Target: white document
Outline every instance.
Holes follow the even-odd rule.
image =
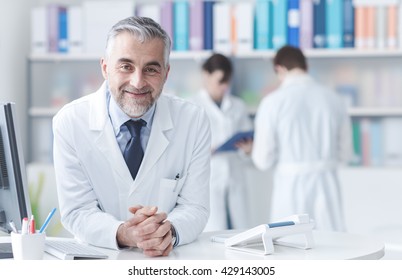
[[[95,0],[97,1],[87,1],[83,2],[84,22],[83,26],[84,28],[84,36],[85,40],[84,45],[84,49],[86,53],[102,54],[105,50],[107,35],[110,29],[119,21],[133,15],[135,6],[133,1],[121,0],[123,1],[113,1],[109,0],[105,1]]]
[[[235,4],[234,11],[236,23],[236,38],[235,45],[236,43],[235,52],[238,53],[248,53],[253,51],[254,39],[253,33],[254,34],[253,28],[254,24],[254,3],[250,2],[245,2],[243,3],[239,3]]]
[[[230,3],[218,2],[214,4],[213,11],[213,47],[215,52],[217,52],[228,55],[232,53],[232,45],[231,36],[232,32],[231,25],[231,14],[232,6]]]
[[[83,32],[82,28],[83,18],[83,10],[81,6],[69,6],[67,9],[67,18],[68,18],[67,22],[68,28],[67,27],[68,37],[67,35],[68,43],[68,53],[83,53]]]
[[[47,27],[48,29],[47,19],[48,19],[46,6],[41,6],[39,7],[34,7],[31,11],[31,52],[34,54],[43,54],[48,52],[48,36]]]
[[[147,17],[152,19],[156,22],[160,24],[161,22],[161,9],[160,4],[148,4],[142,3],[144,4],[138,4],[136,8],[136,15],[142,17]]]

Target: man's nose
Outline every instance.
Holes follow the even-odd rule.
[[[146,81],[145,81],[143,73],[140,71],[134,71],[131,76],[130,79],[130,84],[134,87],[138,89],[140,89],[146,85]]]

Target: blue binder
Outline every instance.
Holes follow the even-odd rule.
[[[325,28],[326,22],[325,18],[326,14],[325,3],[326,0],[315,0],[317,1],[313,1],[313,44],[314,48],[325,48],[326,44],[326,26]]]
[[[174,18],[173,19],[174,25],[173,23],[174,37],[174,50],[179,51],[184,51],[189,50],[189,25],[190,27],[189,18],[189,3],[185,0],[175,0],[173,4],[173,14]]]
[[[204,22],[203,20],[204,28],[204,49],[207,50],[212,50],[213,48],[213,9],[214,1],[206,1],[202,4],[204,4],[203,9],[204,7]]]
[[[288,37],[288,44],[293,46],[295,47],[299,47],[300,43],[299,37],[300,29],[300,9],[299,0],[288,0],[288,18],[287,23]]]
[[[272,41],[273,47],[274,49],[278,49],[287,44],[287,1],[285,0],[272,0],[273,10],[273,34]]]
[[[272,25],[272,5],[271,0],[257,0],[256,4],[255,13],[255,49],[261,50],[268,49],[272,49],[272,34],[273,30]]]
[[[327,48],[342,48],[343,46],[343,0],[326,0],[326,28]]]
[[[343,7],[343,46],[346,48],[353,48],[354,46],[354,13],[353,0],[344,0]]]

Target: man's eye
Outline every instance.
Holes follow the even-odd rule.
[[[121,69],[124,71],[129,71],[133,68],[131,66],[127,64],[124,64],[120,66],[120,70]]]
[[[150,74],[154,74],[158,72],[157,69],[153,68],[146,68],[145,71],[145,73]]]

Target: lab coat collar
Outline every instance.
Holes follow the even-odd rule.
[[[147,148],[145,151],[144,158],[139,170],[135,181],[130,190],[129,195],[138,187],[141,185],[142,180],[148,176],[147,174],[156,163],[168,146],[170,141],[167,137],[165,133],[173,128],[173,124],[170,110],[168,102],[166,97],[162,93],[156,103],[155,115],[154,115],[151,133],[148,143]]]
[[[223,97],[221,106],[220,109],[212,99],[208,93],[204,88],[202,91],[201,89],[201,95],[204,100],[208,103],[210,108],[214,108],[216,109],[215,111],[220,113],[225,112],[230,109],[232,105],[232,101],[229,95],[230,95],[230,92],[229,91],[225,93],[225,94]]]
[[[312,77],[306,73],[296,72],[289,72],[282,82],[280,87],[287,87],[294,84],[301,83],[305,84],[307,82],[313,81]]]
[[[116,140],[112,125],[108,116],[107,107],[106,82],[104,83],[98,91],[91,95],[89,124],[90,130],[99,132],[97,140],[97,146],[101,151],[109,160],[111,168],[114,172],[120,176],[126,186],[130,186],[129,195],[138,187],[149,171],[155,164],[167,147],[170,140],[166,138],[165,132],[173,128],[173,124],[168,104],[163,92],[156,103],[155,113],[152,125],[152,129],[146,150],[145,151],[144,158],[139,170],[135,182],[132,178]]]

